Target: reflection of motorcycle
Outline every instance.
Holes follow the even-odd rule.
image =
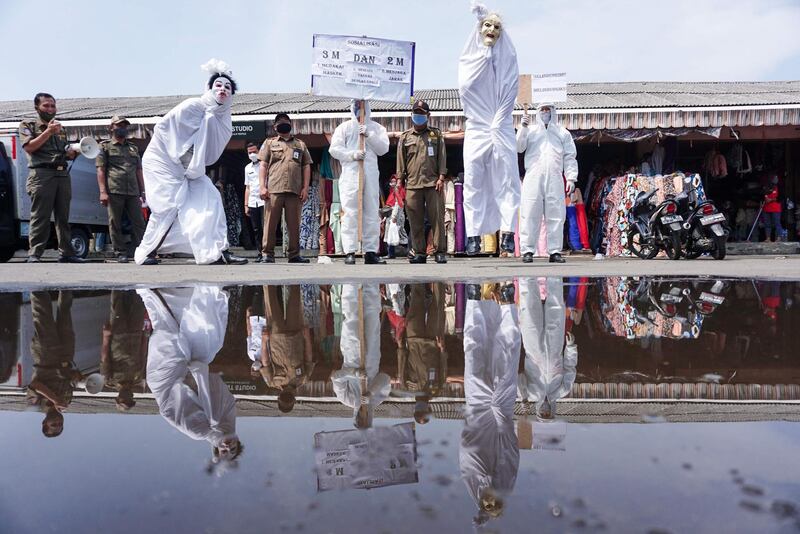
[[[691,307],[698,313],[705,316],[711,315],[717,308],[725,302],[725,298],[724,293],[727,291],[728,283],[722,280],[715,280],[702,283],[694,282],[692,284],[694,292],[688,288],[684,289],[683,293]],[[699,289],[699,295],[696,294]]]
[[[642,259],[653,259],[662,248],[669,259],[679,259],[681,255],[681,241],[683,216],[678,213],[678,205],[676,201],[669,197],[657,205],[651,200],[657,191],[657,188],[649,192],[640,192],[637,196],[631,212],[631,228],[628,234],[628,247],[631,252]]]

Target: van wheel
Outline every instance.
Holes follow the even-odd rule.
[[[75,253],[75,255],[81,258],[86,258],[88,255],[90,246],[90,239],[88,234],[83,228],[71,228],[71,243]]]
[[[4,263],[9,261],[14,255],[18,247],[12,246],[7,246],[5,247],[0,247],[0,262]]]

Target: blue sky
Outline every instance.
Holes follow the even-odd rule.
[[[229,62],[242,92],[307,91],[309,87],[312,33],[356,34],[415,41],[417,45],[416,88],[456,88],[456,61],[473,22],[468,0],[337,0],[262,0],[188,1],[0,0],[0,35],[5,43],[4,68],[6,83],[0,84],[0,100],[28,99],[38,91],[48,91],[59,97],[136,96],[200,93],[205,80],[198,66],[213,56]],[[800,0],[496,0],[485,2],[504,16],[507,30],[517,48],[521,72],[567,72],[571,82],[660,80],[685,81],[776,80],[800,79]]]

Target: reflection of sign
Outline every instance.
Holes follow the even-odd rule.
[[[401,484],[417,483],[415,427],[413,423],[406,423],[387,427],[377,427],[364,430],[350,430],[318,433],[314,435],[318,491],[324,491],[334,489],[369,489]]]
[[[565,102],[567,99],[567,77],[565,72],[559,73],[534,74],[532,78],[532,90],[533,94],[532,98],[535,103],[552,103]]]
[[[312,94],[322,96],[344,97],[358,99],[373,99],[403,103],[408,103],[413,93],[413,80],[415,43],[374,38],[316,34],[313,40]]]
[[[234,122],[232,125],[232,139],[241,139],[263,141],[266,137],[266,125],[264,121],[255,121],[253,122]]]

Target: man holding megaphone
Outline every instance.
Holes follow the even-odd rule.
[[[96,158],[97,176],[100,195],[100,203],[107,206],[111,239],[118,263],[127,263],[141,242],[145,229],[145,223],[142,213],[140,198],[145,199],[142,163],[137,146],[127,140],[129,122],[125,117],[113,116],[110,123],[111,139],[100,144],[100,151]],[[131,223],[131,242],[129,247],[125,242],[122,231],[122,220],[126,213]]]
[[[69,225],[69,216],[71,197],[71,181],[66,161],[76,158],[79,153],[68,145],[61,123],[54,118],[57,112],[55,97],[47,93],[38,93],[33,100],[38,118],[21,122],[19,128],[20,141],[29,158],[29,172],[26,188],[31,200],[28,262],[33,263],[40,262],[50,236],[50,215],[54,216],[60,256],[58,261],[62,263],[84,263],[83,259],[76,256],[71,243],[71,233]]]

